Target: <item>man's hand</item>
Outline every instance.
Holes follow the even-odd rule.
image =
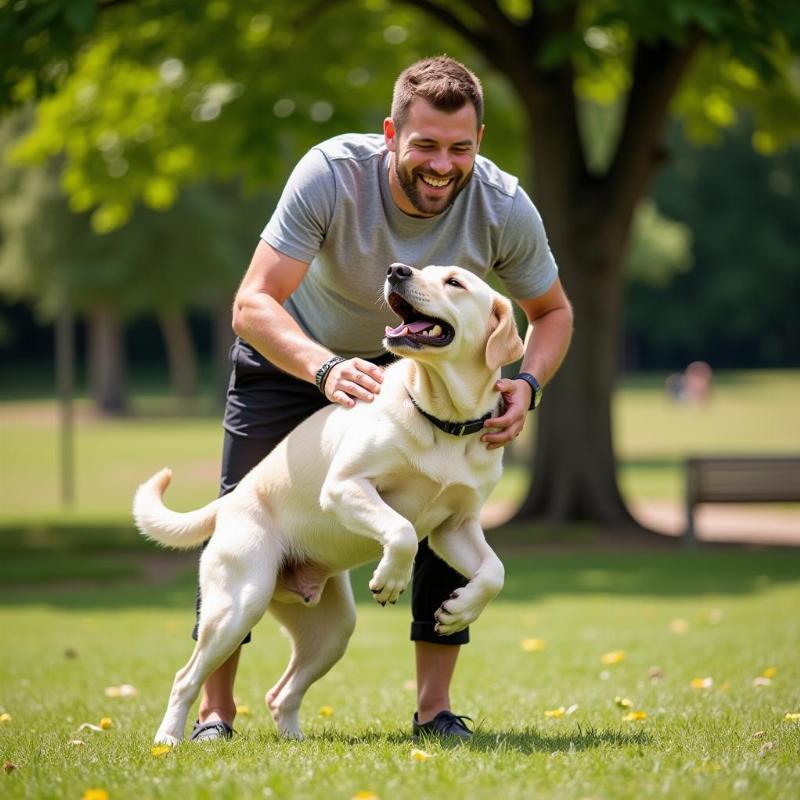
[[[518,436],[523,429],[531,401],[532,389],[525,380],[513,380],[500,378],[495,384],[495,388],[502,393],[505,409],[500,416],[487,419],[483,426],[487,428],[498,428],[502,430],[481,435],[481,441],[487,442],[487,449],[494,449],[505,446]]]
[[[353,358],[335,365],[329,372],[324,384],[324,394],[331,401],[349,408],[355,405],[355,401],[371,402],[380,391],[383,378],[383,368],[363,359]]]

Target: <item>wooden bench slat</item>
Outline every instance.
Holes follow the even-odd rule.
[[[708,503],[800,502],[800,456],[708,456],[689,458],[686,463],[686,479],[687,541],[692,541],[694,537],[693,511],[697,504]]]

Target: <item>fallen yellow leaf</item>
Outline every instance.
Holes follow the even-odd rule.
[[[693,678],[690,684],[691,688],[696,689],[707,689],[713,687],[713,678],[709,677],[702,678],[698,677]]]
[[[236,713],[239,715],[248,715],[252,713],[251,708],[245,705],[240,705],[242,706],[236,705]]]
[[[100,720],[99,725],[102,730],[107,730],[113,727],[113,723],[112,719],[108,717],[105,717]]]
[[[319,715],[325,717],[331,717],[334,713],[334,709],[329,705],[323,705],[319,710]]]
[[[556,718],[566,715],[566,708],[562,706],[555,709],[545,710],[544,715],[550,718]]]
[[[93,788],[85,790],[82,796],[82,800],[109,800],[109,796],[107,791],[103,789]]]
[[[171,752],[172,749],[170,745],[159,745],[151,748],[151,755],[158,757],[163,756]]]
[[[107,697],[113,698],[128,697],[132,697],[138,695],[138,690],[133,686],[129,684],[123,684],[119,686],[110,686],[105,688],[104,693]]]
[[[614,701],[615,705],[621,708],[632,708],[633,704],[631,700],[625,697],[619,696],[615,696]]]
[[[9,713],[5,712],[1,714],[0,715],[0,724],[9,723],[12,719],[12,717]]]
[[[540,652],[544,650],[546,646],[545,640],[537,638],[529,638],[522,640],[521,645],[522,649],[527,652]]]
[[[608,665],[618,664],[624,660],[626,655],[625,650],[615,650],[604,654],[601,658],[602,663]]]
[[[687,632],[689,628],[689,623],[686,619],[677,618],[671,620],[669,624],[669,629],[672,633],[679,634],[683,634]]]
[[[425,761],[431,758],[432,755],[422,750],[416,749],[412,749],[411,754],[412,759],[419,761]]]
[[[787,712],[784,718],[784,721],[791,722],[800,722],[800,713],[791,712]]]
[[[623,716],[623,720],[629,722],[640,721],[646,719],[648,715],[645,711],[631,711]]]

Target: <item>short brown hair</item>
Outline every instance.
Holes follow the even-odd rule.
[[[402,72],[395,83],[391,111],[391,117],[397,130],[401,129],[407,118],[409,107],[415,98],[423,98],[435,108],[442,111],[451,112],[459,110],[468,102],[472,103],[476,112],[478,128],[483,124],[483,95],[480,81],[469,69],[457,61],[445,55],[423,59],[413,64]]]

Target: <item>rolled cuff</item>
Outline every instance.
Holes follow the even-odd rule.
[[[431,622],[417,622],[415,621],[411,623],[411,632],[410,637],[411,641],[422,641],[430,643],[448,645],[461,645],[469,643],[470,639],[468,628],[449,635],[440,635],[435,632],[435,623]]]

